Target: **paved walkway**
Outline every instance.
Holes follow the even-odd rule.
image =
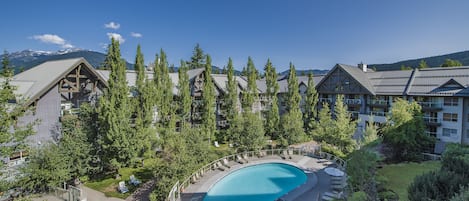
[[[103,193],[87,187],[83,185],[80,186],[80,187],[82,191],[82,197],[87,199],[85,200],[88,201],[123,201],[125,200],[117,198],[111,197],[106,197]]]
[[[232,172],[240,169],[244,167],[258,164],[278,162],[284,163],[298,167],[304,170],[308,178],[305,184],[303,184],[281,197],[282,200],[289,201],[301,201],[320,200],[320,197],[324,192],[331,191],[330,186],[331,177],[324,172],[324,168],[332,164],[330,161],[326,162],[319,161],[318,159],[307,156],[294,155],[292,159],[285,160],[277,155],[271,155],[261,158],[253,157],[249,159],[249,163],[241,164],[232,161],[228,164],[232,167],[225,171],[219,170],[215,170],[207,172],[195,183],[188,186],[181,195],[181,201],[202,201],[209,189],[221,179]]]

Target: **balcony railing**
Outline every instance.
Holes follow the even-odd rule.
[[[369,103],[376,105],[387,105],[388,103],[388,101],[387,100],[373,99],[369,101],[371,102]]]
[[[423,118],[426,123],[433,123],[440,124],[441,122],[441,118],[433,117],[424,116]]]
[[[368,114],[374,116],[378,116],[385,117],[386,116],[386,112],[382,111],[372,111]]]
[[[361,99],[345,99],[345,103],[351,105],[360,105],[361,103]]]
[[[320,98],[320,100],[319,98],[320,102],[326,102],[331,103],[332,102],[332,98]]]
[[[227,120],[222,120],[217,122],[218,126],[223,127],[230,125],[229,124]]]
[[[359,111],[349,111],[351,115],[352,118],[358,118],[360,113]]]
[[[442,103],[434,102],[418,102],[419,105],[421,105],[422,109],[442,109]]]
[[[425,131],[426,134],[430,136],[436,136],[437,134],[437,132]]]

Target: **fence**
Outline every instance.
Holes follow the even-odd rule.
[[[326,159],[332,161],[337,165],[339,169],[344,170],[346,166],[346,161],[334,155],[329,153],[323,152],[317,149],[293,148],[287,149],[266,149],[262,150],[239,153],[226,156],[213,161],[205,165],[195,172],[188,177],[179,185],[179,181],[173,186],[167,197],[167,201],[176,201],[180,199],[180,192],[181,192],[190,185],[190,181],[195,180],[203,176],[205,172],[211,171],[218,168],[218,164],[223,163],[225,159],[229,161],[236,161],[238,156],[257,157],[261,157],[269,155],[282,155],[287,154],[292,155],[301,155],[308,156],[316,158]]]

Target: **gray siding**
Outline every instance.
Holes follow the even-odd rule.
[[[48,142],[55,138],[56,139],[60,133],[59,128],[59,120],[61,108],[61,98],[58,92],[58,86],[56,85],[51,89],[42,97],[38,100],[34,111],[29,113],[20,119],[20,121],[25,123],[32,122],[36,119],[40,121],[34,126],[35,134],[27,138],[27,142],[32,145],[37,145],[41,143]]]

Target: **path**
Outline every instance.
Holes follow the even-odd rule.
[[[82,196],[85,197],[86,197],[86,201],[123,201],[125,200],[117,198],[111,197],[106,197],[103,193],[87,187],[83,185],[80,186],[80,187],[82,191]]]

